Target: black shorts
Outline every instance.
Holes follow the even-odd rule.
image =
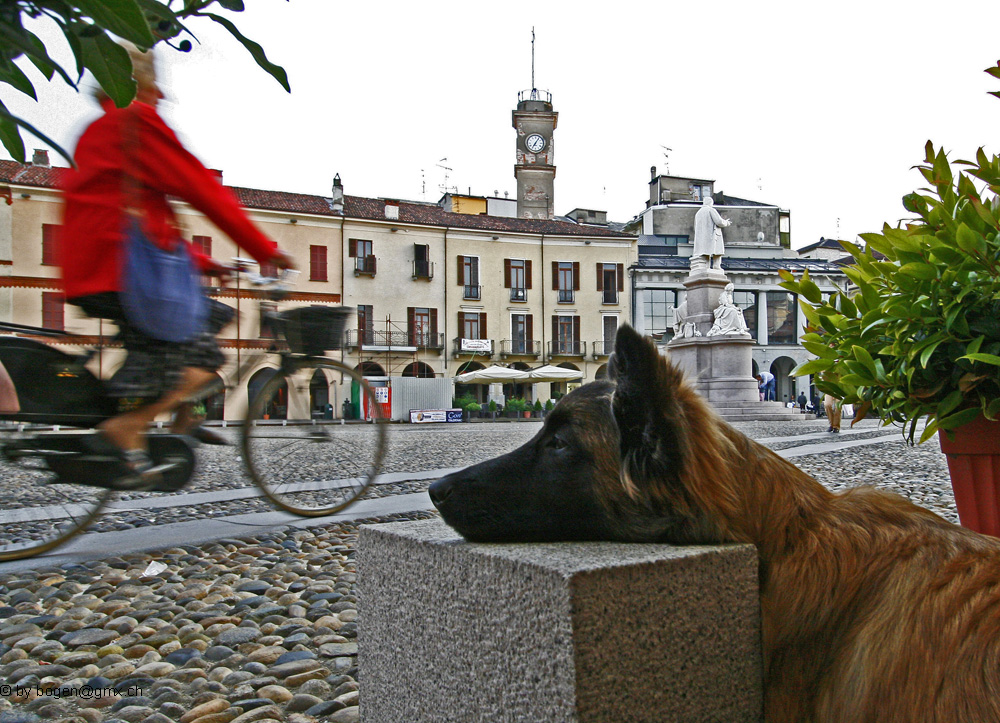
[[[212,299],[208,299],[209,309],[208,328],[192,341],[181,343],[169,342],[152,338],[129,324],[116,291],[97,294],[69,299],[68,303],[79,306],[88,316],[112,320],[119,327],[119,337],[128,355],[122,367],[116,371],[108,383],[109,395],[121,398],[156,399],[178,385],[183,368],[194,367],[216,371],[226,362],[216,340],[215,335],[234,318],[233,308]]]

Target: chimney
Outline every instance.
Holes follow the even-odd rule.
[[[657,169],[655,165],[651,166],[650,170],[651,176],[651,181],[656,179],[657,177]]]
[[[388,220],[399,220],[399,202],[395,201],[387,200],[385,204],[385,218]]]
[[[223,171],[218,169],[208,169],[211,174],[216,177],[220,184],[224,183],[223,182]]]
[[[331,208],[334,214],[343,215],[344,211],[344,193],[340,176],[336,174],[333,180],[332,193],[332,199]]]
[[[33,153],[32,162],[33,166],[49,168],[50,166],[48,151],[43,149],[34,149]]]

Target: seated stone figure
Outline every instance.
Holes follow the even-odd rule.
[[[715,319],[712,328],[708,331],[707,336],[742,334],[750,335],[744,318],[742,310],[733,303],[734,284],[729,283],[719,297],[719,305],[713,312]]]

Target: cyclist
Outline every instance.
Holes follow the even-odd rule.
[[[109,383],[111,395],[120,399],[119,414],[102,423],[93,445],[96,450],[117,455],[123,466],[122,486],[146,486],[142,474],[152,467],[145,438],[146,427],[159,415],[178,410],[172,430],[181,434],[192,431],[193,420],[187,400],[214,379],[224,360],[214,335],[233,318],[232,308],[211,299],[207,327],[189,343],[163,342],[140,331],[128,321],[119,298],[124,252],[124,228],[129,213],[136,215],[146,235],[163,249],[184,241],[167,196],[182,198],[205,215],[219,228],[259,262],[292,269],[292,260],[255,227],[230,191],[186,149],[156,111],[161,94],[157,85],[152,53],[129,48],[137,89],[136,100],[126,108],[116,108],[107,97],[99,98],[105,113],[82,134],[75,151],[76,168],[69,171],[64,187],[65,206],[60,246],[63,286],[68,303],[79,306],[88,316],[112,319],[118,326],[128,358]],[[223,276],[225,268],[191,247],[192,254],[204,274]],[[207,430],[195,430],[195,434],[210,442]]]

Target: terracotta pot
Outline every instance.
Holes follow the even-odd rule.
[[[961,525],[978,532],[1000,537],[1000,421],[991,421],[981,418],[953,431],[953,439],[949,439],[947,432],[939,431],[939,438],[942,451],[947,455],[948,465]]]

